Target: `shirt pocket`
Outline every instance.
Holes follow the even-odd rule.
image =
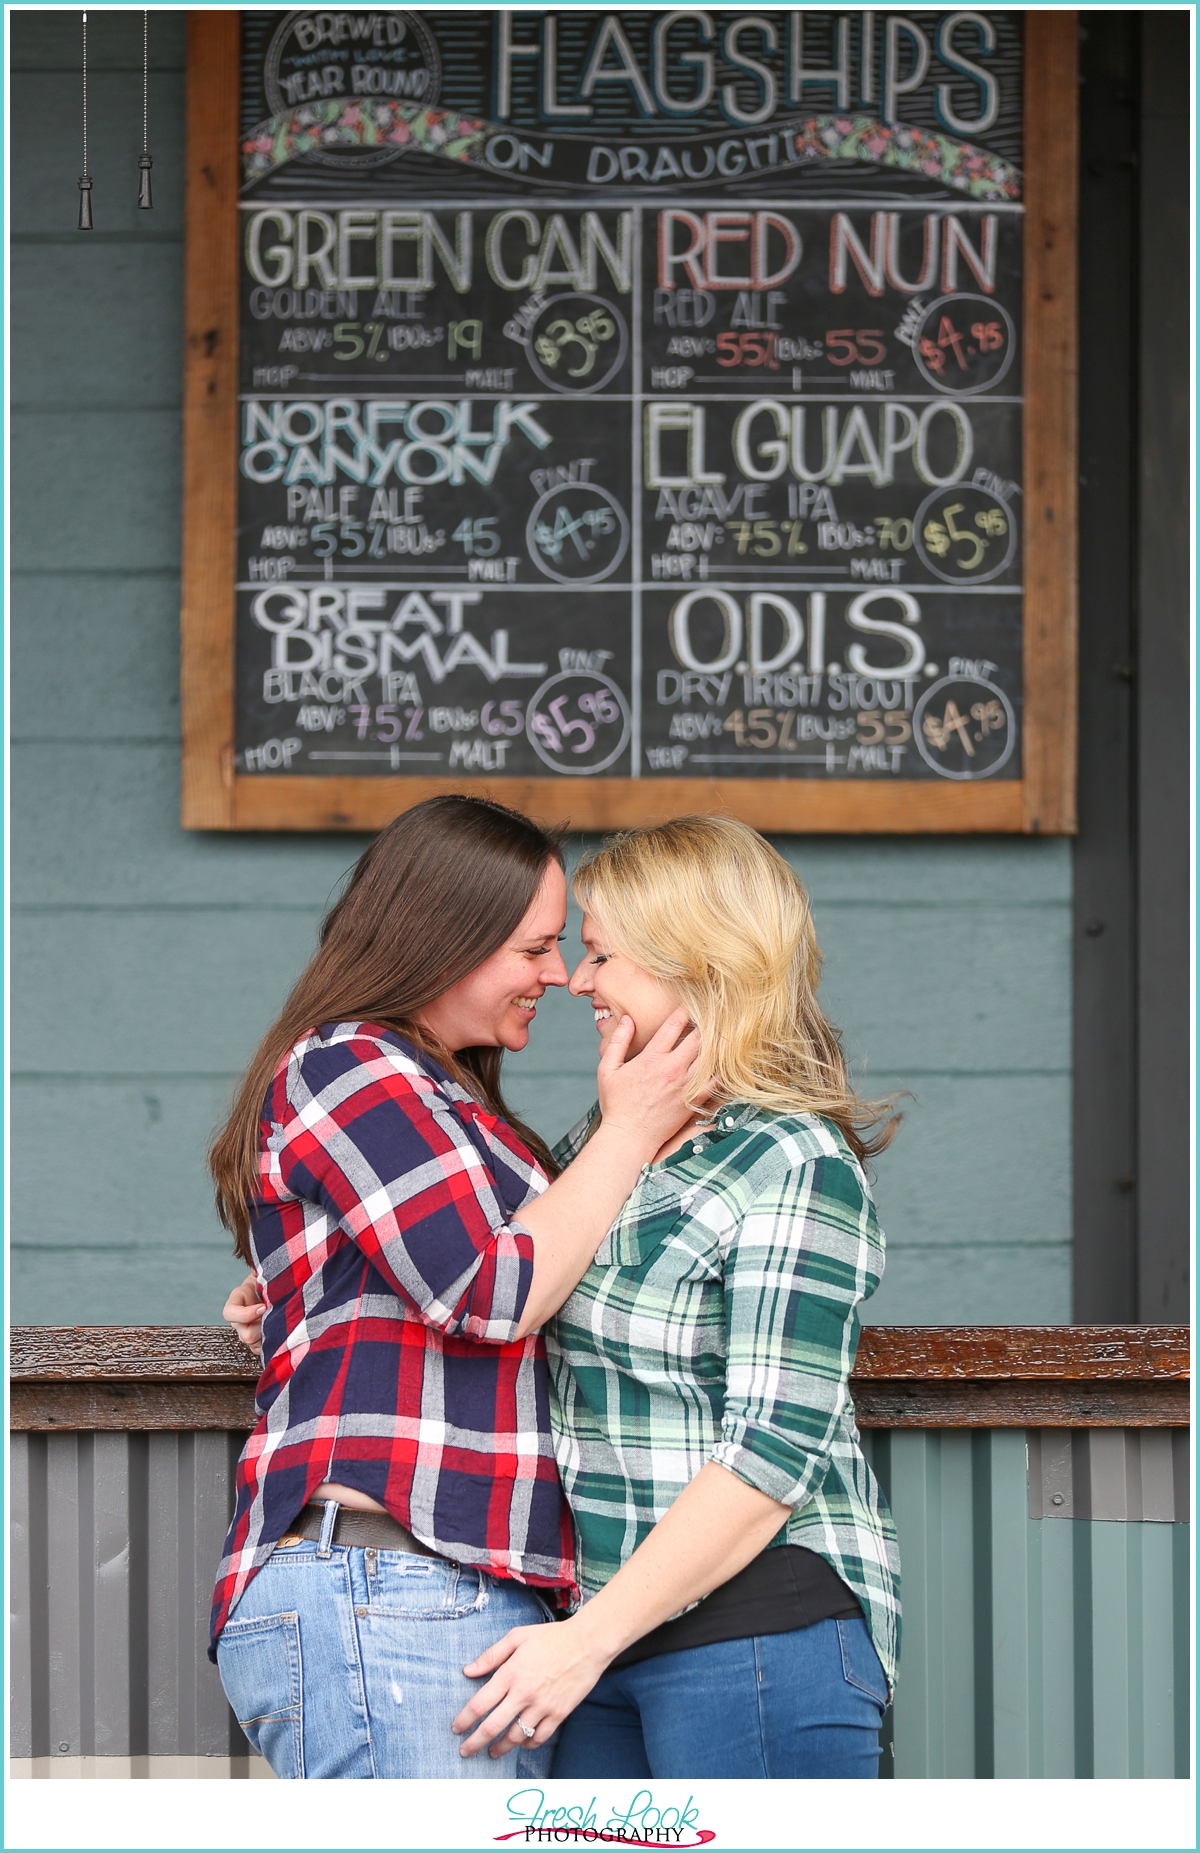
[[[596,1252],[594,1265],[603,1269],[638,1268],[644,1255],[652,1253],[665,1239],[678,1208],[679,1194],[666,1177],[652,1173],[644,1173]]]
[[[696,1188],[683,1186],[668,1176],[653,1176],[643,1181],[611,1232],[597,1258],[598,1264],[638,1272],[661,1271],[673,1278],[720,1279],[722,1270],[716,1237],[692,1215]]]

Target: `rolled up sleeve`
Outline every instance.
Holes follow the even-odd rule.
[[[840,1158],[819,1157],[788,1172],[784,1180],[749,1201],[730,1242],[725,1267],[727,1374],[722,1428],[711,1457],[764,1494],[795,1509],[819,1493],[830,1463],[830,1449],[849,1402],[848,1380],[858,1340],[858,1306],[878,1281],[878,1239],[872,1240],[874,1210],[853,1167]]]
[[[376,1042],[351,1040],[308,1052],[289,1075],[287,1095],[293,1118],[273,1136],[282,1183],[295,1195],[323,1204],[330,1217],[423,1322],[449,1335],[497,1345],[514,1341],[532,1282],[534,1238],[503,1206],[492,1168],[458,1112],[432,1084],[403,1070]]]

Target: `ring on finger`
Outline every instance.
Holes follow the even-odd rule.
[[[520,1729],[527,1740],[533,1738],[536,1733],[536,1727],[530,1727],[525,1724],[519,1714],[514,1721]]]

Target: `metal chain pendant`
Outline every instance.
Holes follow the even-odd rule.
[[[152,208],[151,173],[153,162],[148,149],[148,10],[143,10],[143,150],[138,162],[140,172],[139,176],[138,209],[148,210]]]
[[[82,15],[82,57],[83,99],[82,126],[83,156],[83,171],[78,180],[80,194],[78,224],[77,229],[81,231],[94,230],[91,203],[92,182],[88,166],[87,121],[87,15],[85,11]]]

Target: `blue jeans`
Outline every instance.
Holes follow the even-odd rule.
[[[879,1729],[887,1702],[886,1679],[863,1620],[827,1620],[793,1632],[749,1638],[660,1654],[621,1671],[606,1673],[561,1727],[554,1767],[555,1778],[762,1779],[865,1779],[878,1777]]]
[[[279,1778],[390,1779],[402,1778],[545,1779],[550,1769],[555,1744],[515,1750],[494,1761],[484,1751],[464,1760],[450,1727],[453,1719],[484,1682],[465,1678],[462,1668],[514,1627],[553,1621],[546,1603],[530,1588],[436,1559],[399,1552],[333,1545],[325,1554],[314,1540],[277,1548],[244,1592],[218,1641],[218,1664],[224,1691],[249,1741]]]

